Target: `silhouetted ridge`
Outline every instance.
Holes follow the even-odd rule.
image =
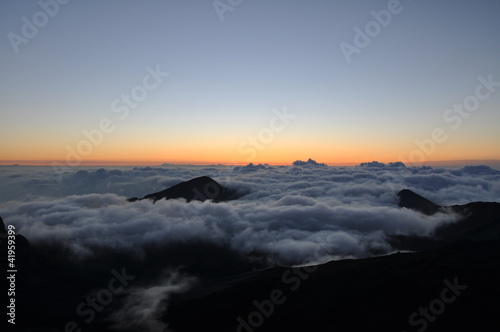
[[[235,191],[224,187],[208,176],[201,176],[188,181],[182,182],[162,191],[150,194],[147,195],[140,199],[135,197],[127,200],[131,202],[144,199],[150,199],[154,202],[161,199],[171,199],[184,198],[188,202],[193,200],[204,201],[208,199],[216,202],[220,202],[238,198]]]
[[[400,199],[398,206],[418,211],[427,215],[432,215],[439,211],[441,207],[433,202],[419,195],[408,189],[404,189],[399,192],[398,195]]]
[[[4,223],[2,218],[0,216],[0,234],[7,234],[7,231]]]
[[[464,238],[474,240],[483,240],[500,239],[500,203],[494,202],[473,202],[463,205],[454,205],[450,207],[452,211],[463,216],[463,219],[459,222],[451,224],[446,227],[437,230],[436,235],[443,237]]]
[[[410,250],[414,251],[427,250],[433,250],[450,244],[457,241],[490,241],[500,239],[500,203],[494,202],[473,202],[463,205],[440,206],[415,193],[410,190],[404,189],[397,194],[400,198],[399,206],[415,210],[430,215],[439,212],[455,214],[457,218],[456,222],[447,223],[440,226],[436,229],[433,237],[398,235],[390,236],[390,244],[395,248],[402,250]]]
[[[500,288],[497,281],[500,276],[500,268],[497,262],[500,252],[500,240],[489,242],[465,242],[444,251],[439,250],[390,255],[365,259],[333,261],[325,264],[314,266],[310,273],[306,268],[294,268],[278,267],[228,277],[196,285],[187,292],[173,294],[162,318],[174,332],[203,331],[240,332],[295,331],[415,331],[413,318],[418,317],[422,322],[428,307],[433,308],[435,303],[442,303],[441,294],[446,291],[454,295],[457,302],[443,304],[447,311],[442,315],[433,315],[434,321],[425,321],[429,327],[428,331],[493,331],[500,323],[498,315]],[[252,329],[257,321],[254,317],[260,318],[258,328]]]
[[[11,243],[7,246],[8,244],[8,240],[12,240],[12,232],[9,234],[1,216],[0,219],[0,249],[2,252],[7,253],[7,247],[11,251],[13,244],[15,247],[15,254],[16,254],[15,258],[19,260],[14,264],[20,265],[20,261],[25,258],[30,245],[28,240],[24,236],[20,234],[16,234],[17,229],[13,229],[15,235],[14,244]],[[5,266],[1,264],[2,260],[8,258],[6,253],[5,256],[0,259],[0,265]]]

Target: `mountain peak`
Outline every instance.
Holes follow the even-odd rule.
[[[225,201],[236,198],[235,192],[222,186],[209,176],[201,176],[190,180],[179,183],[171,187],[159,192],[149,194],[140,199],[134,197],[128,200],[132,202],[137,200],[150,199],[155,202],[161,199],[169,199],[184,198],[188,202],[195,200],[201,201],[210,200],[217,202]]]
[[[432,215],[439,211],[441,207],[433,202],[423,197],[408,189],[403,189],[397,194],[399,197],[399,206],[421,212],[427,215]]]

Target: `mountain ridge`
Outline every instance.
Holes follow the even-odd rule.
[[[128,199],[129,203],[140,200],[149,199],[155,202],[162,199],[175,199],[182,198],[189,202],[193,200],[202,201],[210,200],[214,202],[223,202],[241,197],[235,193],[236,191],[222,186],[215,180],[207,176],[200,176],[187,181],[183,181],[164,190],[146,195],[142,198],[133,197]]]
[[[423,213],[427,215],[432,215],[436,213],[442,209],[442,207],[431,201],[423,197],[408,189],[404,189],[397,193],[399,200],[398,206],[401,207],[410,209],[418,211]]]

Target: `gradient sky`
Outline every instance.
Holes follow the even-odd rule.
[[[453,105],[473,100],[481,77],[500,83],[500,4],[498,0],[464,1],[401,0],[387,25],[371,32],[370,43],[353,54],[348,62],[339,45],[345,43],[355,46],[355,28],[376,27],[371,11],[387,10],[394,1],[337,1],[245,0],[219,15],[212,1],[124,1],[73,1],[63,4],[52,17],[39,13],[43,8],[35,1],[10,1],[0,3],[0,31],[3,36],[0,45],[0,164],[58,161],[66,165],[124,163],[290,163],[295,160],[311,158],[330,164],[357,163],[370,160],[393,161],[500,159],[500,86],[480,88],[482,99],[474,112],[449,113]],[[127,115],[120,100],[122,94],[138,93],[148,70],[158,68],[169,75],[158,84],[152,79],[147,82],[155,86]],[[25,26],[24,31],[33,34],[13,48],[13,33],[23,38],[24,17],[30,22],[37,18],[40,26],[36,35]],[[104,120],[107,131],[90,142],[82,132],[96,130]],[[276,113],[285,111],[294,116],[283,123],[276,119]],[[435,143],[429,143],[436,128]],[[41,0],[49,4],[56,0]],[[230,6],[226,0],[218,3]]]

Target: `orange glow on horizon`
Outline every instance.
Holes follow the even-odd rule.
[[[178,165],[245,165],[250,164],[291,165],[294,161],[312,159],[318,162],[333,166],[352,166],[365,162],[376,161],[385,163],[401,161],[407,164],[430,164],[438,162],[451,162],[469,160],[482,160],[491,161],[500,160],[495,144],[479,146],[473,142],[464,145],[437,146],[431,154],[427,155],[411,142],[395,143],[381,140],[369,142],[324,142],[301,140],[294,137],[278,138],[267,145],[254,146],[245,142],[234,145],[235,140],[223,140],[219,138],[200,139],[200,138],[184,141],[182,145],[163,140],[155,142],[131,139],[109,140],[98,146],[92,146],[87,152],[76,144],[65,146],[48,144],[49,148],[39,145],[24,149],[14,144],[0,148],[0,165],[52,165],[54,161],[64,166],[133,166],[171,164]]]
[[[0,166],[12,166],[16,165],[23,166],[51,166],[56,165],[66,167],[105,166],[149,166],[174,165],[189,165],[198,166],[221,165],[226,165],[243,166],[250,163],[257,164],[266,164],[274,166],[282,165],[287,166],[291,166],[294,161],[298,160],[307,161],[309,157],[283,161],[271,161],[236,162],[216,161],[190,160],[178,160],[174,161],[156,160],[85,160],[78,164],[70,164],[63,160],[0,160]],[[406,163],[407,166],[417,166],[421,165],[438,166],[459,166],[481,164],[493,164],[500,167],[500,159],[449,159],[447,160],[429,160],[424,162]],[[386,163],[394,162],[398,160],[384,160],[375,158],[352,161],[325,161],[311,157],[311,158],[319,163],[324,163],[330,166],[356,166],[361,163],[375,161]]]

